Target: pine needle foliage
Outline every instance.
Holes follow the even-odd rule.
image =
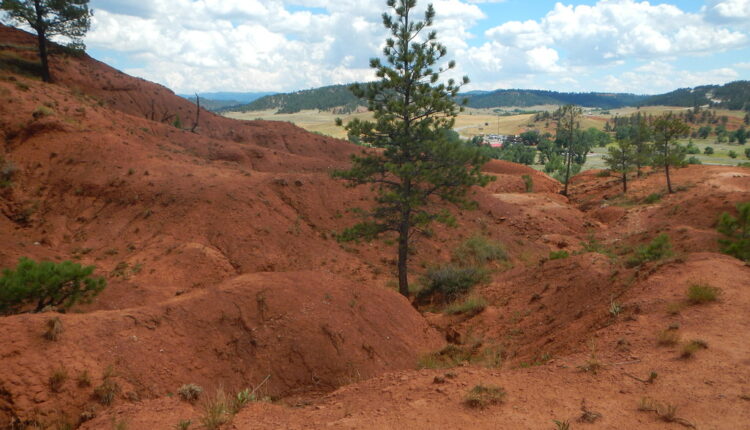
[[[370,63],[379,80],[371,83],[354,85],[351,89],[355,95],[367,101],[368,109],[374,113],[374,121],[355,119],[345,125],[348,134],[369,145],[383,150],[369,151],[353,157],[351,169],[333,173],[335,177],[345,180],[350,187],[369,184],[376,193],[374,209],[360,212],[363,220],[339,235],[339,240],[346,241],[363,239],[370,240],[387,233],[396,234],[398,238],[399,292],[405,296],[409,294],[407,271],[408,258],[414,234],[424,232],[433,221],[454,224],[454,218],[444,205],[434,205],[441,200],[466,209],[476,205],[467,198],[467,192],[472,185],[486,185],[492,178],[481,173],[480,168],[489,160],[476,149],[448,137],[458,114],[463,108],[454,101],[462,85],[468,83],[466,76],[459,84],[452,79],[440,84],[440,75],[456,66],[454,61],[446,62],[447,49],[437,41],[437,32],[430,31],[435,15],[433,5],[428,5],[423,22],[413,18],[416,0],[388,0],[387,5],[393,14],[384,13],[383,24],[391,32],[383,52],[385,59],[373,58]]]
[[[720,216],[717,229],[721,233],[725,235],[725,238],[719,240],[721,251],[742,260],[750,262],[750,202],[746,202],[737,204],[738,215],[737,218],[726,212]]]
[[[15,270],[5,269],[0,276],[0,315],[17,313],[26,310],[40,312],[49,307],[65,310],[79,302],[85,303],[91,300],[105,288],[106,282],[104,278],[91,276],[96,267],[92,266],[83,267],[79,264],[68,261],[57,263],[46,261],[36,262],[27,258],[21,258]]]

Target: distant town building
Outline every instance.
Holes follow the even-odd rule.
[[[501,148],[509,144],[513,144],[518,142],[519,140],[518,136],[512,135],[489,134],[482,136],[483,144],[490,146],[494,148]]]

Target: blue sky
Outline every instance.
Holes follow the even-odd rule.
[[[533,88],[566,91],[599,91],[653,94],[683,87],[750,79],[750,0],[667,0],[663,1],[615,0],[563,1],[497,0],[432,0],[437,12],[435,23],[438,35],[458,64],[456,75],[468,75],[473,81],[468,89]],[[383,0],[153,0],[141,3],[130,0],[90,0],[96,14],[86,41],[91,55],[119,69],[165,85],[180,93],[215,91],[286,91],[371,79],[368,59],[379,54],[386,34],[379,17],[387,9]],[[428,2],[418,1],[418,8],[423,9]]]

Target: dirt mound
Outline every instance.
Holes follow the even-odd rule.
[[[154,307],[76,315],[24,315],[4,318],[0,336],[4,339],[0,351],[3,361],[0,392],[4,393],[1,409],[24,422],[32,420],[37,409],[46,422],[51,422],[56,411],[75,417],[91,405],[92,388],[78,386],[75,378],[87,371],[94,387],[100,384],[106,368],[111,366],[124,399],[146,399],[162,396],[188,383],[196,383],[211,390],[221,385],[238,389],[258,384],[270,374],[264,393],[275,397],[301,391],[323,391],[376,375],[386,370],[412,368],[420,355],[440,347],[442,342],[404,298],[392,291],[363,286],[354,289],[348,281],[320,272],[245,274],[211,290],[182,296]],[[59,316],[64,334],[55,342],[43,338],[46,320]],[[70,380],[52,393],[49,388],[49,379],[57,369],[64,369]],[[8,423],[7,414],[0,422]]]
[[[581,346],[572,354],[551,356],[547,360],[522,368],[507,364],[499,369],[464,366],[451,369],[395,372],[343,387],[306,405],[253,403],[236,416],[230,429],[271,428],[307,429],[312,428],[363,429],[402,428],[461,428],[494,429],[501,423],[504,428],[553,428],[552,420],[569,421],[572,425],[583,426],[593,423],[595,428],[618,429],[622,428],[661,429],[683,424],[689,427],[727,430],[741,428],[750,418],[750,411],[747,407],[748,386],[747,357],[750,352],[745,334],[750,320],[747,312],[737,313],[737,309],[750,305],[750,269],[732,258],[710,254],[696,254],[685,262],[663,266],[649,278],[638,282],[617,299],[624,309],[616,318],[580,339]],[[89,430],[106,426],[115,417],[142,428],[166,428],[185,418],[198,422],[203,413],[199,405],[193,406],[174,399],[160,399],[143,403],[138,407],[122,404],[84,427]],[[721,300],[713,304],[689,307],[686,302],[686,289],[695,279],[710,276],[712,285],[722,290]],[[506,393],[499,405],[474,410],[464,402],[469,391],[477,385],[502,387]],[[699,338],[709,346],[689,359],[680,358],[683,343],[667,346],[658,345],[659,332],[671,328],[686,342]],[[680,313],[670,314],[665,310],[670,303],[683,303]],[[648,398],[662,405],[658,411],[648,410]],[[593,363],[598,363],[597,372],[582,370]],[[668,414],[669,407],[675,408],[672,416]]]
[[[497,179],[488,185],[487,190],[493,193],[519,193],[528,192],[526,181],[523,176],[528,176],[531,188],[530,192],[543,193],[558,193],[561,189],[561,184],[557,181],[542,173],[527,166],[500,160],[492,160],[482,168],[483,172],[493,174]]]

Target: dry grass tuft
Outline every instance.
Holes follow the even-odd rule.
[[[464,403],[471,408],[483,408],[502,403],[506,394],[505,390],[500,387],[492,385],[487,386],[481,385],[477,385],[471,389],[464,399]]]

